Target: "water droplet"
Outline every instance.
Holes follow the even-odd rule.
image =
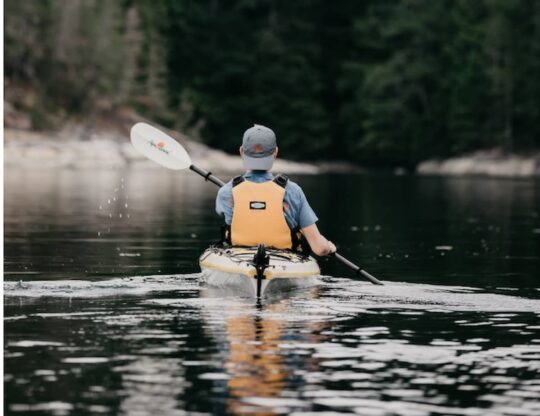
[[[113,201],[116,201],[116,197],[113,197]]]
[[[435,246],[435,250],[444,251],[449,251],[453,250],[453,246],[447,245],[446,245]]]
[[[112,213],[109,213],[109,218],[112,218]]]
[[[111,202],[111,200],[109,198],[107,202],[109,205]]]
[[[128,204],[126,203],[124,204],[125,208],[128,208]]]
[[[101,204],[100,206],[99,204],[99,210],[102,210],[103,209]]]
[[[101,236],[101,232],[99,232],[97,234],[99,238]]]
[[[119,213],[119,218],[122,218],[122,213]]]

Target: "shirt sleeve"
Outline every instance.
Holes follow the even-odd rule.
[[[301,196],[301,204],[299,214],[299,218],[298,222],[300,228],[304,228],[317,222],[318,218],[313,210],[309,204],[305,195],[301,188],[300,190]]]
[[[318,218],[310,206],[302,189],[295,182],[290,182],[287,186],[286,202],[290,205],[290,211],[289,215],[292,215],[292,223],[299,226],[300,228],[304,228],[317,222]]]
[[[233,209],[234,203],[232,193],[232,183],[230,182],[219,189],[216,199],[216,204],[215,208],[218,215],[224,218],[226,224],[230,225],[232,221]]]

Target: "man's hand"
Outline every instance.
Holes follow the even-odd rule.
[[[333,242],[327,240],[328,244],[328,251],[327,255],[335,253],[337,250],[337,249]]]

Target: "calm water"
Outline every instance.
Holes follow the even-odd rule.
[[[317,286],[267,299],[260,306],[226,291],[200,285],[196,257],[217,238],[220,222],[213,212],[214,187],[193,175],[135,169],[124,171],[7,171],[5,177],[5,328],[5,414],[97,415],[271,414],[354,413],[364,415],[540,415],[540,182],[530,181],[398,177],[385,175],[297,177],[321,220],[320,227],[337,244],[341,252],[387,283],[384,288],[349,279],[351,273],[331,261],[320,261],[325,275]]]

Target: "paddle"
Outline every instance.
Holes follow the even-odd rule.
[[[134,125],[131,130],[131,142],[136,149],[151,160],[167,168],[175,170],[182,170],[188,168],[193,171],[202,176],[207,180],[219,186],[223,186],[225,183],[215,176],[193,164],[189,155],[180,143],[160,130],[148,124],[140,122]]]
[[[160,130],[148,124],[140,122],[134,125],[131,130],[131,142],[136,149],[153,161],[167,168],[175,170],[182,170],[188,168],[218,186],[222,186],[226,184],[210,172],[204,170],[192,164],[191,158],[181,144],[171,137]],[[336,252],[333,255],[338,261],[355,271],[358,276],[362,276],[374,284],[383,285],[383,283],[359,267]]]

